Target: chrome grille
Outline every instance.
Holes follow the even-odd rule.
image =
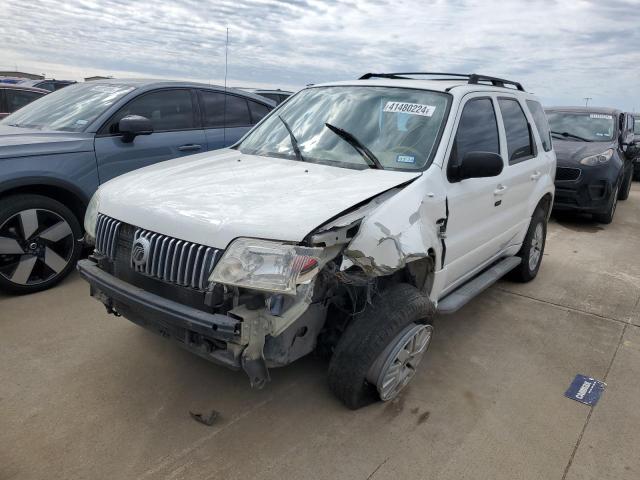
[[[113,260],[115,259],[115,254],[118,235],[122,222],[119,221],[102,214],[98,214],[96,225],[96,240],[95,250]]]
[[[185,241],[136,227],[133,238],[133,242],[142,237],[149,241],[149,250],[146,263],[138,266],[131,261],[130,266],[137,272],[167,282],[183,286],[199,289],[205,289],[209,277],[217,261],[221,255],[222,251],[218,249]]]

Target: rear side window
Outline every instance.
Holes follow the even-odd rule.
[[[204,124],[205,128],[224,128],[224,106],[225,94],[221,92],[201,91],[201,96],[204,112]]]
[[[174,90],[161,90],[141,95],[130,102],[119,111],[109,123],[108,131],[113,134],[119,133],[118,124],[123,117],[130,115],[139,115],[148,118],[153,124],[154,131],[184,130],[194,128],[195,126],[191,92],[185,89],[176,89]]]
[[[468,101],[464,107],[459,123],[448,168],[456,167],[467,153],[476,151],[489,152],[500,154],[500,150],[498,128],[493,102],[488,98],[479,98]]]
[[[249,104],[251,113],[252,124],[256,124],[270,112],[270,108],[263,104],[249,100]]]
[[[19,109],[35,100],[39,98],[44,95],[42,93],[34,92],[23,90],[15,90],[7,89],[6,91],[5,89],[6,101],[9,113],[13,112]]]
[[[540,103],[532,100],[527,100],[526,103],[533,117],[535,125],[541,139],[544,151],[550,151],[552,148],[551,132],[546,115]]]
[[[241,97],[228,94],[226,102],[226,127],[230,127],[247,126],[251,125],[251,119],[247,100]]]
[[[524,113],[518,101],[514,99],[504,98],[498,100],[503,120],[507,141],[509,160],[509,164],[513,164],[534,157],[534,149],[528,122]]]

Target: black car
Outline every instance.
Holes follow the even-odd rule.
[[[556,181],[556,193],[554,201],[554,210],[560,210],[591,213],[596,221],[603,223],[611,223],[614,215],[618,200],[626,200],[629,195],[633,173],[633,159],[629,153],[633,147],[633,115],[611,108],[572,107],[554,107],[546,110],[552,133],[557,160]]]
[[[5,117],[35,100],[49,93],[49,91],[42,89],[23,86],[18,84],[0,83],[0,119]]]
[[[41,80],[25,80],[19,83],[20,85],[31,86],[31,87],[43,89],[52,92],[76,83],[76,81],[70,80],[43,79]]]
[[[633,113],[634,121],[634,138],[636,154],[634,158],[634,179],[640,181],[640,113]]]

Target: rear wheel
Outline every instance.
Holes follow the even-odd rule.
[[[545,211],[541,208],[537,208],[533,215],[526,235],[522,245],[521,249],[517,255],[522,259],[521,263],[509,273],[510,278],[519,282],[528,282],[532,280],[536,277],[540,267],[546,242],[547,222],[547,216]]]
[[[431,341],[433,329],[430,321],[434,313],[434,307],[429,298],[412,285],[406,284],[396,284],[381,293],[347,328],[338,342],[330,363],[328,375],[330,388],[337,397],[349,408],[356,409],[378,400],[388,401],[396,397],[411,380]]]
[[[612,194],[606,212],[593,214],[593,219],[597,222],[605,224],[610,224],[613,220],[617,206],[618,198],[619,187],[617,186]]]
[[[31,293],[49,288],[64,278],[72,269],[80,253],[82,230],[76,217],[66,206],[50,198],[37,195],[16,195],[3,198],[0,210],[0,288],[13,293]]]

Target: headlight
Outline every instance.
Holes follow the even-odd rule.
[[[95,241],[96,231],[96,227],[97,217],[99,209],[100,192],[99,190],[95,192],[90,201],[85,214],[84,223],[84,228],[87,235],[89,239]]]
[[[589,166],[595,166],[601,164],[607,163],[611,158],[614,152],[614,149],[609,149],[604,152],[600,154],[590,156],[583,158],[580,162],[581,164]]]
[[[252,289],[289,294],[296,294],[296,285],[308,282],[317,274],[323,249],[297,246],[270,241],[246,238],[241,238],[232,242],[215,268],[209,279],[214,282]]]

